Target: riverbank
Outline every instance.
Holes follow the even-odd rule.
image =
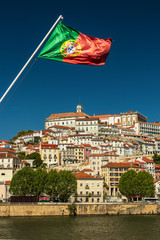
[[[74,205],[76,205],[76,214],[79,215],[133,215],[154,215],[152,214],[159,215],[160,213],[160,204],[155,204],[135,203],[131,203],[127,204],[127,203],[123,204],[113,203],[102,203],[96,204],[88,203],[78,204],[80,203]],[[68,207],[69,203],[62,203],[48,204],[44,203],[44,204],[40,203],[42,204],[0,204],[0,215],[1,217],[12,216],[59,216],[63,215],[67,216],[71,213]]]

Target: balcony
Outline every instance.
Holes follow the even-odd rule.
[[[85,189],[90,189],[88,185],[87,186],[86,184]]]
[[[90,194],[79,194],[75,197],[101,197],[101,193],[97,194],[94,194],[90,196],[88,195]]]

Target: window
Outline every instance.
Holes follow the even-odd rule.
[[[80,184],[81,188],[83,185],[81,182]]]
[[[1,173],[1,175],[5,175],[5,173]]]

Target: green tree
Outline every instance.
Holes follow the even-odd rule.
[[[63,170],[65,171],[61,171],[59,172],[59,176],[58,191],[60,200],[64,202],[68,201],[69,198],[72,194],[76,194],[77,190],[77,182],[76,177],[71,173],[73,172],[69,171]]]
[[[10,190],[9,190],[11,194],[15,195],[19,196],[17,195],[25,196],[29,195],[33,195],[33,191],[34,175],[34,170],[31,168],[24,168],[20,170],[13,176],[13,177],[11,181],[10,188]]]
[[[126,172],[121,176],[119,183],[119,190],[121,193],[123,195],[127,197],[134,196],[136,195],[137,187],[137,182],[136,177],[137,173],[133,170],[130,170]]]
[[[59,179],[59,175],[56,170],[51,170],[48,174],[46,182],[46,192],[48,195],[53,197],[57,199],[58,195],[58,189]]]
[[[26,156],[26,159],[34,159],[33,164],[33,166],[37,168],[38,167],[42,165],[43,161],[42,162],[41,157],[39,153],[33,152],[35,153],[31,153],[31,154]]]
[[[27,133],[31,133],[35,131],[31,130],[26,131],[22,130],[23,131],[18,132],[16,137],[15,135],[10,141],[12,141],[13,139],[13,141],[18,137],[25,135]]]
[[[18,157],[21,159],[25,159],[25,152],[19,152]]]
[[[159,155],[155,153],[152,158],[153,160],[156,164],[160,164],[160,155]]]
[[[36,195],[38,198],[41,194],[42,195],[46,193],[46,184],[47,176],[47,172],[46,170],[39,167],[39,168],[36,169],[34,173],[34,185],[33,183],[34,195]]]
[[[153,180],[154,180],[152,175],[150,173],[143,171],[143,172],[141,171],[137,173],[137,180],[138,186],[138,190],[137,192],[140,197],[154,197],[155,195],[155,188]]]
[[[133,170],[129,170],[122,175],[119,182],[119,190],[121,193],[123,195],[127,197],[137,196],[137,195],[141,197],[154,197],[155,191],[154,185],[153,178],[151,174],[147,172],[141,172],[141,171],[137,173]]]

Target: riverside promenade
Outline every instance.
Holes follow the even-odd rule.
[[[141,203],[97,203],[99,204],[93,203],[77,203],[76,205],[75,203],[76,209],[76,214],[79,215],[159,215],[160,213],[160,204],[156,204],[150,203],[151,204]],[[5,204],[1,203],[3,204],[0,204],[0,216],[2,217],[17,216],[63,216],[61,215],[68,216],[70,213],[70,209],[69,211],[68,205],[71,205],[71,203],[52,203],[24,204],[10,204],[12,203]]]

